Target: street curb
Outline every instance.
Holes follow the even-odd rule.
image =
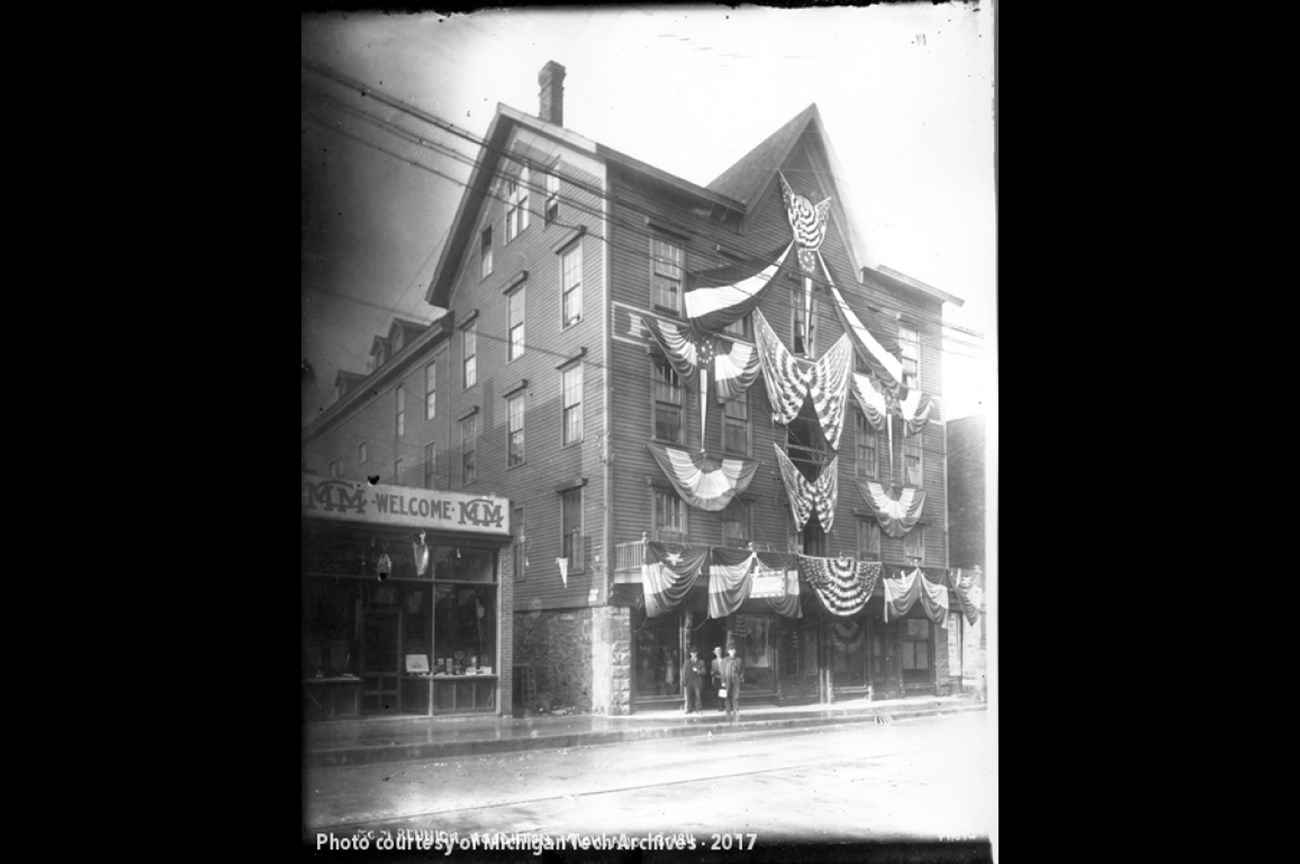
[[[849,712],[810,717],[765,719],[729,723],[724,720],[627,729],[542,735],[536,737],[385,745],[319,750],[307,753],[304,762],[311,767],[345,767],[397,761],[411,761],[474,756],[526,751],[563,749],[656,739],[756,731],[880,722],[883,716],[892,720],[963,713],[986,710],[986,703],[935,705],[891,711]]]

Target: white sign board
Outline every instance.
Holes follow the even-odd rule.
[[[444,491],[384,485],[338,479],[303,480],[302,499],[302,514],[306,517],[355,522],[404,526],[424,529],[510,536],[509,499],[501,497],[476,496]]]

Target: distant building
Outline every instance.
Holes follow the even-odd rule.
[[[304,463],[316,475],[509,499],[510,549],[487,546],[500,609],[512,608],[513,678],[505,658],[494,658],[498,699],[528,710],[573,709],[614,714],[682,706],[679,669],[690,646],[709,659],[714,648],[734,644],[746,664],[743,703],[798,703],[950,691],[950,621],[943,613],[950,562],[941,371],[941,306],[960,299],[876,262],[834,177],[842,176],[815,104],[799,113],[706,187],[696,185],[563,127],[563,67],[553,62],[542,69],[539,117],[498,105],[427,291],[427,302],[448,312],[425,329],[398,325],[373,341],[374,367],[363,380],[340,373],[340,398],[303,432]],[[444,557],[431,569],[433,598],[376,618],[402,639],[414,632],[435,663],[457,642],[445,641],[438,595]],[[701,148],[726,131],[721,125],[698,137]]]
[[[985,422],[983,414],[948,421],[949,554],[953,579],[964,579],[972,586],[972,602],[978,607],[978,621],[960,620],[962,669],[960,677],[963,688],[983,693],[986,689],[987,625],[985,618],[986,559],[985,554],[986,533]]]

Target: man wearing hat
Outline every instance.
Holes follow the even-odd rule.
[[[720,669],[723,653],[721,645],[713,649],[715,655],[711,663],[711,675],[714,694],[716,695],[718,690],[721,686],[721,680]],[[721,714],[725,709],[724,700],[720,697],[718,697],[718,710]]]
[[[685,694],[685,714],[698,713],[701,707],[701,693],[702,677],[706,670],[704,661],[698,657],[698,650],[692,646],[689,652],[689,659],[684,662],[681,672],[681,680]]]
[[[726,689],[725,707],[728,718],[733,721],[739,719],[738,701],[739,691],[743,681],[743,661],[736,654],[736,649],[734,645],[728,645],[728,656],[721,660],[719,670],[721,681],[721,687]]]

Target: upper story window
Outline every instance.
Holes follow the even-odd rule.
[[[518,177],[507,179],[506,184],[507,201],[505,223],[506,235],[505,239],[507,244],[529,226],[528,192],[529,172],[525,165]]]
[[[561,494],[561,527],[562,533],[561,556],[568,559],[569,573],[583,570],[583,489],[579,487]]]
[[[684,252],[682,247],[661,237],[656,236],[651,238],[652,294],[652,303],[655,308],[679,314],[682,310],[683,277],[684,269]]]
[[[920,348],[919,331],[907,325],[900,324],[898,337],[901,353],[901,362],[903,373],[903,379],[902,384],[910,389],[915,389],[919,387],[919,370]]]
[[[855,470],[857,476],[874,478],[878,477],[878,440],[876,432],[860,409],[859,410],[854,412],[855,420],[855,435],[856,449]]]
[[[366,442],[361,442],[358,446],[358,464],[361,465],[365,464],[367,460],[367,446]]]
[[[867,516],[859,516],[857,520],[857,558],[860,560],[877,561],[881,560],[881,528],[875,517]]]
[[[546,194],[545,213],[545,223],[550,224],[558,219],[560,191],[560,179],[558,174],[553,171],[545,175],[545,190]]]
[[[476,481],[477,415],[475,414],[461,421],[462,475],[462,483],[468,485]]]
[[[524,464],[524,436],[525,394],[521,392],[508,400],[508,467]]]
[[[664,360],[656,360],[653,367],[653,436],[657,439],[680,443],[683,435],[683,407],[681,382],[675,370]]]
[[[813,406],[813,400],[806,400],[800,412],[787,427],[787,453],[791,461],[809,482],[816,480],[822,469],[829,461],[829,447]]]
[[[566,445],[581,441],[583,436],[583,413],[582,409],[583,393],[583,368],[580,361],[562,370],[562,444]]]
[[[436,468],[436,443],[430,442],[425,445],[424,450],[424,487],[430,489],[435,488]]]
[[[653,511],[654,539],[658,541],[683,543],[687,540],[686,503],[672,490],[654,488],[653,493]]]
[[[435,418],[436,414],[436,381],[437,377],[436,372],[436,361],[428,363],[425,370],[426,396],[426,420],[431,420]]]
[[[580,240],[561,253],[562,326],[567,327],[581,320],[583,311],[582,284],[582,246]]]
[[[394,471],[394,481],[395,485],[402,485],[402,479],[405,469],[405,458],[399,457],[395,460]]]
[[[745,339],[752,339],[751,316],[747,314],[741,318],[729,324],[723,329],[723,333]]]
[[[512,529],[512,538],[514,545],[514,577],[516,582],[524,581],[526,577],[527,545],[527,538],[525,526],[525,507],[521,505],[513,508],[511,525]]]
[[[405,391],[404,386],[400,385],[396,388],[395,395],[395,430],[397,438],[404,436],[405,426],[404,422],[405,416]]]
[[[816,354],[817,323],[819,318],[819,306],[818,299],[814,294],[811,298],[807,317],[804,310],[805,296],[803,288],[790,291],[793,354],[811,358]],[[808,325],[805,333],[805,320],[806,316]]]
[[[508,312],[508,360],[514,360],[523,355],[525,350],[525,287],[521,285],[507,296]]]
[[[477,322],[473,322],[462,329],[463,384],[464,389],[474,386],[476,382]]]
[[[342,475],[342,457],[338,457],[329,463],[329,476],[334,477],[338,477]]]
[[[922,434],[911,436],[905,436],[902,445],[904,468],[904,485],[923,487],[922,460]]]
[[[746,456],[750,455],[750,429],[749,390],[738,397],[723,403],[723,451]]]
[[[919,565],[925,565],[925,556],[924,527],[920,525],[914,525],[912,529],[904,535],[904,554],[908,559],[910,564]]]
[[[481,278],[485,278],[493,273],[493,266],[492,227],[488,226],[482,230],[480,242],[480,264]]]
[[[739,498],[734,498],[723,511],[723,545],[730,547],[745,547],[752,539],[750,506]]]

